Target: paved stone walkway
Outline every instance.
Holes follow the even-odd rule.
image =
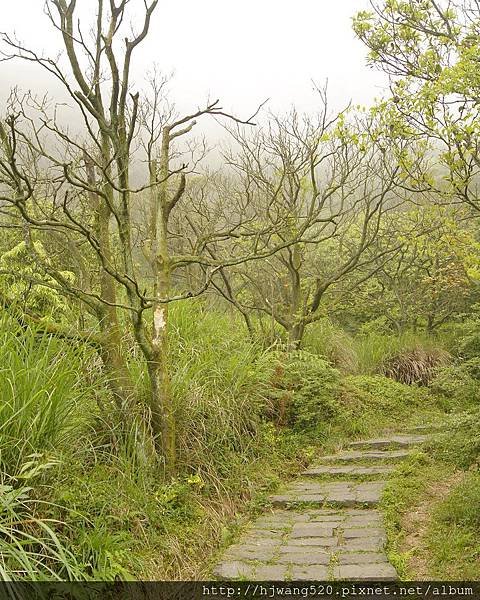
[[[272,510],[252,523],[237,544],[229,547],[212,574],[221,580],[246,579],[255,581],[314,580],[397,580],[397,574],[393,566],[389,563],[384,549],[386,538],[382,517],[376,508],[386,483],[385,479],[397,463],[409,456],[413,447],[425,442],[429,436],[416,433],[409,435],[390,435],[382,438],[349,443],[351,450],[319,458],[318,462],[302,473],[302,478],[291,482],[277,494],[271,496]]]

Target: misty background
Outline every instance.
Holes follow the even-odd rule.
[[[261,102],[269,98],[267,108],[277,112],[287,111],[294,103],[299,111],[315,112],[319,102],[312,81],[321,86],[328,80],[328,93],[331,110],[338,110],[350,103],[368,105],[383,94],[386,84],[384,75],[369,69],[366,63],[366,47],[354,37],[350,19],[358,11],[368,7],[368,0],[344,0],[326,3],[315,0],[299,0],[295,3],[285,0],[245,0],[240,3],[211,0],[207,2],[162,0],[153,22],[151,32],[135,59],[134,82],[136,89],[146,88],[146,81],[154,66],[161,75],[172,75],[169,85],[169,99],[181,113],[188,112],[210,99],[219,98],[226,109],[242,116],[250,116]],[[55,59],[61,46],[58,32],[54,31],[45,13],[43,0],[18,0],[9,4],[9,11],[3,14],[0,29],[14,34],[27,47]],[[47,93],[58,102],[65,96],[62,87],[36,65],[17,60],[2,64],[0,102],[4,103],[12,86],[42,94]],[[91,23],[95,15],[95,2],[91,0],[78,0],[85,35],[87,23]],[[203,131],[216,138],[225,134],[210,120],[203,123]]]

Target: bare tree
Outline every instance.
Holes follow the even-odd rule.
[[[367,251],[376,239],[384,212],[398,207],[410,192],[404,189],[412,179],[413,164],[409,164],[410,172],[402,168],[400,158],[406,156],[407,146],[403,140],[390,140],[371,117],[347,119],[343,112],[329,118],[326,93],[321,91],[321,112],[316,119],[302,117],[293,111],[285,118],[272,117],[267,128],[250,134],[239,127],[233,133],[239,152],[230,154],[227,159],[236,174],[239,188],[237,195],[250,198],[250,206],[256,206],[263,219],[257,225],[261,242],[265,247],[276,244],[278,239],[288,243],[284,249],[254,264],[243,263],[234,269],[219,269],[213,281],[216,291],[242,313],[249,331],[253,331],[252,315],[267,315],[286,331],[291,349],[300,346],[306,327],[323,316],[322,299],[326,291],[356,272],[363,273],[357,280],[358,286],[395,252],[395,247],[377,255],[374,261]],[[198,219],[196,229],[201,230],[206,222],[215,219],[200,196],[195,203]],[[216,250],[212,245],[209,250],[214,257]],[[232,256],[238,250],[232,247]]]
[[[242,120],[224,110],[216,100],[183,116],[161,110],[162,82],[154,82],[152,94],[145,98],[132,89],[131,74],[134,53],[147,36],[158,0],[138,3],[144,8],[143,21],[137,34],[125,26],[132,3],[98,0],[94,31],[88,39],[77,20],[76,0],[47,0],[46,13],[61,36],[67,60],[64,68],[60,57],[53,59],[39,55],[5,33],[2,37],[5,60],[23,59],[41,66],[63,85],[72,106],[81,117],[82,129],[78,132],[66,122],[61,107],[31,94],[13,94],[0,129],[0,201],[5,225],[20,226],[31,257],[49,277],[48,285],[86,308],[95,337],[118,404],[125,414],[136,397],[127,366],[128,356],[122,339],[130,331],[145,358],[150,383],[149,403],[151,428],[168,473],[175,471],[176,449],[174,404],[170,387],[171,368],[168,345],[168,303],[201,295],[209,286],[215,273],[227,266],[268,256],[293,242],[289,239],[266,245],[254,241],[261,238],[251,218],[243,218],[233,226],[223,221],[217,230],[208,229],[202,233],[202,242],[187,254],[175,254],[176,238],[168,226],[180,202],[192,198],[185,195],[189,177],[202,153],[185,146],[193,155],[188,165],[178,147],[202,116],[231,120],[240,125],[251,125],[253,117]],[[35,240],[41,237],[62,242],[76,281],[63,277],[62,271],[35,251]],[[194,287],[172,285],[172,277],[191,268],[202,269],[203,279]],[[233,259],[227,252],[214,256],[206,250],[214,243],[217,250],[231,238],[248,240]],[[142,252],[147,265],[137,263]]]

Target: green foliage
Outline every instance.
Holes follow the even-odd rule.
[[[479,402],[480,398],[480,382],[474,377],[472,377],[472,373],[477,373],[478,365],[478,360],[472,360],[467,362],[443,367],[437,370],[435,376],[429,384],[431,391],[446,400],[445,405],[446,408],[463,408]]]
[[[301,430],[314,428],[338,416],[340,407],[336,399],[336,394],[339,385],[340,375],[325,359],[305,351],[300,350],[289,353],[272,353],[271,358],[273,362],[275,378],[272,382],[271,398],[276,401],[279,419],[283,424],[287,424]]]
[[[424,388],[414,387],[400,383],[381,375],[359,375],[344,378],[341,384],[340,398],[342,404],[352,416],[374,419],[385,422],[404,422],[415,416],[415,412],[421,412],[436,411],[437,400]]]
[[[39,502],[32,499],[32,488],[24,483],[17,483],[14,478],[0,483],[0,554],[2,558],[0,566],[0,581],[19,580],[25,578],[35,581],[47,580],[84,579],[83,567],[61,539],[56,531],[67,526],[63,523],[36,516],[41,506]]]
[[[143,466],[141,471],[133,471],[127,454],[123,453],[120,447],[115,454],[112,447],[109,454],[104,450],[102,459],[95,464],[87,467],[82,466],[82,452],[77,455],[72,470],[60,472],[60,482],[50,491],[56,508],[53,514],[71,525],[69,545],[72,551],[79,559],[89,577],[98,580],[130,579],[145,576],[154,545],[158,560],[169,555],[167,534],[173,530],[180,534],[183,529],[188,529],[201,514],[192,499],[199,482],[187,478],[164,484],[156,476],[153,462]]]
[[[357,372],[358,368],[358,358],[354,340],[352,336],[342,328],[325,318],[314,323],[307,328],[302,345],[304,349],[314,354],[325,357],[330,363],[342,373],[347,374],[353,374]]]
[[[390,560],[394,565],[402,579],[408,579],[408,557],[402,549],[404,533],[402,526],[402,518],[410,509],[418,503],[430,480],[435,479],[439,470],[427,455],[421,452],[415,452],[397,467],[393,476],[389,480],[382,497],[381,504],[387,536],[387,553]]]
[[[446,499],[438,506],[435,512],[435,518],[444,524],[464,527],[469,529],[478,536],[480,532],[480,472],[473,471],[468,473],[460,484],[456,486]]]
[[[13,475],[29,454],[46,452],[68,447],[77,439],[91,418],[93,393],[87,384],[86,371],[92,369],[90,352],[73,348],[31,328],[21,329],[3,316],[0,320],[0,393],[2,400],[0,407],[0,464]],[[98,378],[96,385],[102,385],[102,379]]]
[[[467,319],[457,327],[456,354],[463,359],[469,359],[480,358],[480,315],[477,314],[477,306],[473,307],[473,312],[468,319]]]
[[[448,321],[467,309],[475,298],[475,291],[469,275],[472,265],[479,263],[479,254],[474,229],[470,222],[461,219],[462,213],[456,209],[423,204],[420,208],[388,212],[382,220],[378,235],[368,251],[368,259],[364,272],[364,281],[357,285],[358,273],[346,279],[343,291],[338,290],[331,299],[329,308],[340,322],[366,333],[376,332],[386,334],[403,334],[410,330],[431,333],[438,330]],[[372,265],[376,266],[372,274]]]
[[[229,472],[229,458],[232,454],[247,451],[256,437],[266,402],[265,392],[270,375],[270,368],[264,352],[259,345],[252,344],[242,323],[230,315],[207,309],[203,302],[191,303],[176,303],[171,312],[172,331],[171,336],[172,363],[175,367],[173,373],[173,390],[175,394],[177,430],[180,443],[179,452],[180,465],[206,479],[224,478]]]
[[[40,241],[33,242],[32,248],[28,248],[23,240],[22,242],[0,255],[0,271],[9,271],[11,275],[1,275],[0,280],[0,288],[9,301],[25,307],[36,315],[60,322],[68,314],[68,305],[64,297],[57,290],[57,283],[48,273],[46,269],[51,266],[51,262],[43,245]],[[60,271],[59,275],[69,283],[74,283],[75,275],[69,271]]]
[[[444,434],[436,438],[433,446],[435,453],[445,461],[462,468],[467,468],[476,463],[480,460],[480,409],[478,406],[465,412],[451,415],[446,422]]]
[[[456,484],[446,497],[439,502],[434,508],[429,525],[427,538],[428,542],[433,577],[442,577],[454,580],[464,579],[473,580],[478,579],[480,559],[480,545],[479,541],[480,527],[480,475],[477,470],[465,474],[460,482]]]

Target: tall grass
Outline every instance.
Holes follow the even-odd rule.
[[[91,391],[85,382],[85,371],[88,357],[83,350],[79,350],[30,328],[22,329],[3,316],[0,320],[0,465],[13,476],[29,455],[69,447],[78,437],[82,429],[91,417],[93,407],[87,407]]]
[[[46,516],[52,509],[48,502],[38,500],[38,483],[45,480],[48,471],[56,468],[61,461],[61,454],[74,446],[92,418],[94,402],[85,376],[90,357],[89,352],[54,339],[34,328],[22,328],[4,314],[0,319],[0,580],[6,581],[26,578],[30,580],[81,579],[85,577],[83,566],[68,548],[68,526],[60,521]]]
[[[36,516],[40,503],[30,498],[32,489],[26,485],[19,485],[13,480],[16,485],[6,485],[5,476],[4,481],[0,486],[0,581],[6,581],[26,579],[33,581],[50,580],[75,580],[84,579],[83,569],[80,563],[60,539],[55,529],[59,527],[63,528],[65,524],[49,519]]]
[[[377,372],[385,360],[392,356],[401,352],[420,348],[426,350],[431,350],[442,349],[443,345],[442,340],[422,332],[417,333],[407,332],[400,334],[388,334],[376,332],[370,332],[365,334],[356,336],[354,346],[358,360],[358,373],[373,374]]]
[[[304,349],[310,352],[324,357],[343,373],[350,374],[355,374],[359,370],[357,351],[353,337],[347,332],[340,327],[332,323],[329,319],[325,318],[313,324],[307,328],[303,344]]]
[[[259,418],[265,403],[263,391],[269,374],[261,344],[252,344],[242,323],[233,315],[206,310],[202,303],[177,304],[172,312],[172,339],[173,388],[176,400],[180,460],[182,465],[190,471],[201,471],[205,477],[216,478],[228,472],[232,452],[242,453],[247,451],[258,432]]]

